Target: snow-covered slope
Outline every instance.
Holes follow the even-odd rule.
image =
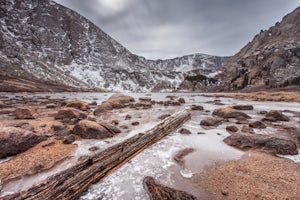
[[[189,55],[178,58],[165,60],[148,60],[144,58],[133,54],[88,20],[75,12],[52,1],[48,0],[1,0],[0,5],[0,61],[1,77],[8,77],[20,80],[28,80],[37,81],[42,84],[48,85],[63,86],[72,88],[87,89],[99,88],[112,91],[132,91],[136,92],[159,91],[171,91],[177,89],[188,89],[182,86],[183,81],[188,82],[187,77],[199,75],[212,75],[216,74],[217,68],[221,66],[224,58],[200,54]],[[207,79],[205,81],[199,85],[207,85]]]

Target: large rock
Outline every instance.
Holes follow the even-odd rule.
[[[281,111],[274,110],[269,111],[265,116],[267,116],[263,119],[266,121],[270,121],[274,122],[279,121],[288,121],[290,120],[289,117],[288,117],[280,112]]]
[[[298,154],[298,152],[297,147],[295,143],[289,140],[282,139],[274,137],[270,137],[266,135],[261,135],[257,134],[253,135],[249,134],[237,134],[239,133],[231,135],[230,136],[224,139],[224,142],[231,146],[233,146],[243,150],[254,149],[261,149],[270,151],[278,154],[289,155],[294,155]]]
[[[19,107],[21,108],[17,108],[14,113],[15,114],[15,118],[18,119],[35,119],[36,110],[32,108],[26,107]]]
[[[266,125],[260,121],[253,121],[255,122],[251,122],[249,125],[249,127],[254,128],[261,129],[265,129],[266,127]]]
[[[145,189],[146,189],[150,197],[150,199],[155,200],[196,200],[196,197],[183,191],[177,190],[157,183],[153,177],[146,176],[143,181]]]
[[[71,101],[67,102],[66,106],[69,107],[75,108],[78,109],[85,111],[89,109],[90,107],[89,108],[89,103],[85,102],[86,101],[75,100],[73,101]]]
[[[85,139],[102,139],[106,138],[113,137],[114,134],[116,134],[115,129],[114,131],[112,127],[107,128],[104,126],[96,122],[87,120],[81,120],[75,125],[72,131],[72,133],[77,135]]]
[[[248,119],[252,118],[248,115],[242,112],[241,112],[229,107],[227,107],[223,108],[215,109],[212,114],[223,118],[234,118],[239,119],[244,118]]]
[[[83,119],[87,118],[87,115],[84,113],[76,109],[72,108],[64,108],[60,110],[59,110],[57,114],[55,115],[55,119],[58,120],[59,120],[65,123],[74,124],[80,120]]]
[[[124,108],[125,107],[130,105],[128,104],[135,101],[134,98],[126,95],[120,94],[115,94],[113,95],[96,108],[94,112],[94,115],[99,115],[104,112],[109,110],[116,109]]]
[[[0,158],[4,158],[10,156],[12,156],[25,151],[32,147],[38,143],[45,139],[45,138],[46,137],[37,135],[31,131],[22,129],[21,128],[11,127],[4,127],[0,132]]]
[[[215,118],[208,118],[201,120],[200,125],[203,126],[209,127],[212,126],[218,126],[222,124],[223,120]]]

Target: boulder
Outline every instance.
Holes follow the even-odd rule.
[[[132,126],[136,126],[140,124],[140,122],[136,121],[131,123]]]
[[[89,103],[88,103],[84,101],[78,100],[73,100],[75,101],[71,101],[67,102],[66,106],[69,107],[75,108],[78,109],[85,111],[89,109],[90,107],[89,108]]]
[[[22,107],[18,108],[14,111],[15,117],[17,119],[35,119],[36,110],[28,107]]]
[[[183,98],[179,98],[178,101],[179,102],[182,104],[186,103],[185,99]]]
[[[264,119],[262,120],[267,121],[275,122],[278,121],[288,121],[290,120],[289,117],[283,114],[279,111],[275,110],[270,110],[272,111],[267,112]]]
[[[133,117],[132,116],[128,114],[125,116],[125,120],[129,120]]]
[[[215,109],[212,114],[218,116],[218,117],[227,118],[231,118],[242,119],[244,118],[248,119],[252,118],[248,115],[242,112],[241,112],[229,107],[227,107],[223,108]]]
[[[144,178],[143,182],[144,186],[150,197],[150,199],[157,200],[196,200],[196,197],[183,191],[177,190],[157,183],[153,177],[148,176]]]
[[[81,138],[88,139],[100,139],[112,137],[116,133],[111,130],[101,125],[96,122],[87,120],[81,120],[73,127],[72,132],[72,133],[81,137]]]
[[[36,135],[36,134],[31,131],[22,129],[21,128],[11,127],[4,127],[0,132],[0,158],[4,158],[10,156],[12,156],[25,151],[34,146],[45,139],[45,136]]]
[[[242,134],[236,133],[224,139],[224,142],[231,146],[233,146],[243,150],[254,149],[261,149],[273,152],[274,153],[286,155],[294,155],[298,154],[298,152],[297,147],[295,143],[289,140],[272,137],[266,135],[262,135],[256,134],[255,135],[249,134]]]
[[[265,129],[266,127],[266,125],[260,121],[253,121],[255,122],[251,122],[249,125],[249,127],[254,128],[261,129]]]
[[[253,106],[251,105],[235,105],[231,107],[234,109],[239,110],[253,110]]]
[[[226,130],[231,133],[234,133],[238,131],[239,130],[236,126],[230,125],[226,127]]]
[[[57,106],[57,104],[53,103],[48,103],[50,104],[46,104],[46,108],[56,108]]]
[[[58,120],[59,120],[64,123],[74,124],[78,122],[79,120],[87,118],[87,115],[84,113],[76,109],[72,108],[63,108],[62,110],[61,108],[55,116],[55,119]]]
[[[214,126],[218,126],[222,124],[223,120],[216,118],[207,118],[202,120],[201,119],[200,125],[203,126],[208,126],[206,127]]]
[[[203,110],[204,109],[203,106],[199,105],[192,105],[191,108],[193,110]]]
[[[75,140],[75,136],[73,135],[68,135],[63,141],[64,144],[70,144],[74,142]]]
[[[181,128],[179,131],[179,133],[183,134],[187,134],[185,135],[190,134],[191,134],[191,131],[185,128]]]
[[[106,111],[108,111],[114,109],[118,109],[123,108],[130,105],[128,104],[135,101],[134,98],[126,95],[120,94],[114,94],[100,105],[98,106],[97,107],[94,112],[94,115],[99,115]]]

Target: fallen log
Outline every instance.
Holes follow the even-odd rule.
[[[87,158],[81,161],[72,167],[50,177],[36,185],[35,185],[30,188],[11,195],[9,195],[2,197],[3,200],[14,199],[18,200],[25,199],[41,199],[45,200],[66,199],[73,199],[79,196],[83,192],[92,184],[100,180],[120,167],[139,153],[175,130],[180,126],[191,118],[190,110],[188,109],[176,113],[164,119],[151,129],[143,133],[140,133],[93,156]]]

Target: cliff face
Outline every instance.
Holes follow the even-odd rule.
[[[281,22],[277,22],[274,26],[265,31],[262,31],[254,37],[254,39],[250,42],[235,55],[229,59],[227,61],[222,68],[222,73],[221,77],[223,81],[223,89],[226,90],[247,89],[254,88],[269,88],[284,87],[290,85],[300,85],[300,7],[299,7],[283,18]]]
[[[166,60],[149,60],[133,54],[92,23],[77,13],[50,0],[30,0],[26,1],[16,0],[1,0],[0,5],[0,80],[1,91],[46,91],[51,90],[55,91],[68,90],[92,90],[99,89],[115,91],[131,91],[135,92],[158,91],[171,91],[177,89],[191,89],[186,85],[193,84],[193,90],[203,85],[209,85],[205,82],[193,83],[187,80],[189,76],[205,75],[212,76],[222,64],[224,59],[221,57],[197,54]]]

